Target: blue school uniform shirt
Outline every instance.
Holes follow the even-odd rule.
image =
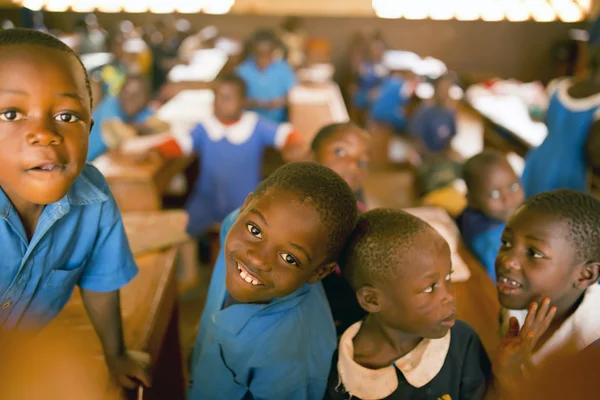
[[[471,251],[482,264],[491,280],[496,282],[495,261],[501,245],[501,237],[506,224],[504,222],[489,217],[480,212],[467,207],[457,219],[457,225],[465,243]]]
[[[102,134],[102,123],[108,120],[117,119],[129,124],[133,124],[144,123],[147,119],[153,115],[153,111],[147,106],[136,115],[131,118],[127,117],[123,112],[118,97],[107,97],[100,103],[92,115],[94,121],[94,125],[91,131],[89,141],[88,156],[87,161],[91,162],[108,150],[109,146],[106,142]]]
[[[224,125],[214,116],[209,116],[189,133],[176,134],[180,148],[187,154],[200,153],[199,176],[186,206],[189,218],[187,230],[190,235],[197,236],[213,225],[220,222],[231,212],[242,205],[247,196],[262,182],[263,151],[268,147],[282,148],[292,128],[288,124],[279,125],[253,112],[245,112],[237,123],[230,125]]]
[[[359,66],[359,73],[357,81],[357,89],[353,96],[352,101],[354,107],[361,110],[366,109],[371,105],[370,92],[381,84],[383,79],[388,73],[387,69],[380,63],[364,62]]]
[[[441,106],[429,104],[422,104],[415,112],[410,121],[409,130],[412,136],[421,140],[430,152],[435,153],[441,152],[449,148],[451,141],[456,134],[456,116],[454,111]]]
[[[379,92],[370,109],[370,116],[373,121],[391,126],[395,132],[401,132],[406,129],[407,121],[406,115],[404,107],[408,101],[408,97],[406,93],[405,81],[397,77],[392,76],[385,79],[381,84]]]
[[[274,61],[268,66],[261,70],[256,63],[254,58],[250,57],[239,66],[236,71],[239,76],[244,80],[247,86],[247,98],[265,101],[270,101],[287,97],[288,93],[297,84],[297,79],[293,69],[285,60]],[[251,110],[254,111],[265,117],[277,122],[282,122],[287,120],[287,115],[285,107],[274,109],[269,109],[255,108]]]
[[[569,96],[567,90],[572,85],[572,81],[567,79],[558,84],[551,98],[547,116],[548,135],[542,144],[537,148],[531,150],[526,159],[525,167],[522,178],[524,190],[527,198],[543,192],[558,189],[569,189],[581,191],[585,191],[586,183],[587,167],[584,152],[586,140],[593,124],[599,117],[600,101],[600,94],[584,99],[574,99]]]
[[[94,166],[86,165],[81,175],[77,178],[66,196],[44,208],[32,239],[28,239],[18,214],[4,193],[0,188],[0,239],[2,254],[0,258],[0,330],[37,330],[42,328],[58,314],[70,298],[76,285],[84,289],[97,292],[110,292],[120,288],[131,280],[137,273],[137,268],[128,244],[119,210],[104,178]]]
[[[321,400],[325,392],[331,359],[336,347],[336,333],[330,310],[321,283],[307,284],[288,296],[273,300],[267,304],[234,304],[222,309],[228,295],[225,284],[225,250],[221,250],[214,269],[193,355],[192,379],[187,398],[191,400],[214,399],[248,399],[299,400],[310,399]],[[221,243],[225,243],[226,236],[238,215],[237,209],[224,221],[221,231]]]

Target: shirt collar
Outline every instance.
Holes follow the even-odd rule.
[[[203,125],[210,140],[214,142],[218,142],[224,138],[232,144],[237,145],[243,144],[249,140],[254,132],[259,119],[258,114],[250,111],[245,111],[241,116],[238,122],[230,125],[225,125],[213,115],[209,116],[203,121]]]
[[[391,395],[398,387],[396,368],[400,370],[409,384],[417,388],[421,387],[427,384],[439,373],[443,366],[450,346],[450,330],[442,339],[423,339],[414,350],[394,362],[391,366],[375,370],[365,368],[354,361],[353,339],[360,330],[363,322],[357,322],[345,331],[340,340],[338,362],[337,366],[340,382],[351,397],[375,399],[385,398]]]
[[[559,350],[573,353],[581,351],[600,337],[600,312],[597,305],[600,304],[600,285],[596,284],[587,289],[583,299],[573,314],[565,320],[555,333],[536,351],[531,358],[532,363],[537,365],[554,352]],[[508,322],[511,317],[516,317],[522,327],[529,310],[511,310],[503,309],[504,314],[502,320],[504,333],[508,328]]]
[[[53,204],[66,213],[70,209],[70,205],[84,205],[103,202],[108,200],[108,196],[100,189],[87,177],[86,178],[85,170],[75,181],[66,195],[61,199]],[[0,187],[0,218],[8,220],[11,213],[14,207],[3,190]]]
[[[237,335],[248,323],[251,319],[259,317],[287,311],[296,308],[306,297],[310,290],[309,284],[305,284],[299,289],[290,295],[277,299],[273,299],[269,304],[234,304],[223,310],[216,311],[212,316],[212,321],[216,325],[232,334]]]

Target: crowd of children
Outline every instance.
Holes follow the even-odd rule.
[[[41,331],[63,308],[77,285],[102,347],[108,369],[122,387],[151,386],[148,365],[127,352],[123,338],[119,292],[137,273],[119,210],[103,175],[89,162],[115,148],[124,156],[156,154],[164,159],[199,154],[198,178],[186,203],[188,233],[195,238],[219,223],[221,248],[213,271],[191,361],[188,399],[512,399],[524,395],[552,357],[587,357],[596,351],[600,337],[600,200],[591,195],[590,173],[599,168],[597,127],[600,55],[597,37],[590,35],[590,75],[583,81],[564,80],[555,85],[548,115],[549,138],[528,157],[522,181],[502,153],[486,150],[465,161],[460,174],[467,186],[466,207],[455,220],[463,240],[496,287],[501,310],[502,341],[491,360],[476,331],[457,317],[451,250],[447,242],[429,223],[404,211],[381,208],[369,210],[362,191],[373,157],[373,136],[363,127],[375,122],[408,139],[424,164],[455,160],[449,147],[457,132],[456,101],[450,93],[457,80],[449,73],[437,77],[433,98],[410,110],[418,80],[409,53],[384,56],[385,42],[378,37],[371,42],[351,94],[356,121],[324,125],[308,145],[287,121],[288,93],[297,83],[295,71],[285,59],[277,58],[278,38],[269,30],[254,34],[248,57],[231,73],[221,75],[214,85],[214,111],[190,129],[156,124],[151,99],[155,89],[150,78],[124,56],[99,75],[106,85],[102,100],[94,110],[91,78],[74,50],[53,36],[32,29],[0,30],[0,199],[0,352],[3,332]],[[161,28],[162,44],[153,51],[175,59],[181,39],[172,26]],[[262,169],[265,149],[277,148],[287,163],[265,178]],[[85,47],[106,46],[107,34],[91,19]]]

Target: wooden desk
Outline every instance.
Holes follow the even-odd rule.
[[[529,150],[540,145],[547,135],[547,128],[543,122],[533,121],[527,112],[525,105],[521,103],[519,99],[511,96],[502,96],[489,95],[485,96],[469,98],[469,105],[480,116],[484,126],[484,147],[494,148],[506,153],[513,152],[524,158]]]
[[[307,143],[311,143],[318,130],[328,124],[336,122],[345,122],[349,121],[348,113],[338,85],[332,82],[320,84],[303,84],[296,87],[290,92],[289,99],[289,106],[290,122],[305,138]]]
[[[153,388],[144,391],[144,399],[184,399],[183,365],[179,343],[177,293],[175,270],[177,250],[172,248],[168,250],[135,257],[140,272],[132,281],[121,290],[121,300],[125,339],[128,349],[146,352],[151,355],[153,367]],[[85,347],[89,357],[89,364],[75,366],[85,369],[107,388],[107,393],[103,398],[108,400],[120,398],[121,390],[111,383],[107,370],[103,365],[102,349],[84,309],[78,290],[60,314],[49,327],[49,332],[54,327],[67,328],[69,332],[77,332],[77,338],[86,343]]]
[[[486,274],[483,268],[465,246],[461,245],[458,252],[469,267],[472,275],[468,281],[454,284],[457,309],[457,317],[466,322],[475,330],[481,339],[484,346],[490,357],[494,356],[500,342],[499,329],[499,319],[500,305],[498,300],[496,287]]]
[[[162,209],[162,196],[171,180],[177,174],[183,172],[193,161],[195,157],[185,157],[178,159],[166,160],[158,158],[151,158],[138,162],[124,160],[115,153],[108,153],[95,160],[94,164],[103,174],[107,180],[121,212],[142,211],[154,211]]]

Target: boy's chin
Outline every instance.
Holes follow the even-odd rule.
[[[520,296],[501,294],[499,292],[498,297],[500,303],[503,308],[513,310],[521,310],[528,309],[529,305],[530,305],[531,301]]]
[[[229,273],[226,276],[226,288],[229,295],[239,302],[244,303],[268,303],[271,299],[264,293],[264,289],[259,286],[251,286],[247,283],[242,281],[240,277]]]

